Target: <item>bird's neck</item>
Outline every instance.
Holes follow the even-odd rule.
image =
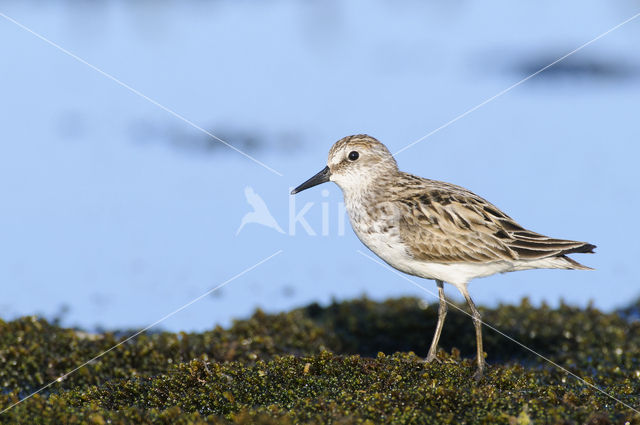
[[[386,200],[384,187],[389,177],[381,177],[367,181],[359,180],[359,184],[341,186],[347,210],[351,213],[355,212],[360,209],[366,208],[366,206],[374,206]]]

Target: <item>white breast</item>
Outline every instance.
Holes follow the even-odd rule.
[[[393,267],[408,274],[418,275],[411,264],[415,262],[408,252],[406,245],[400,236],[397,224],[393,218],[387,217],[382,217],[375,218],[370,215],[367,209],[353,199],[346,199],[347,212],[349,213],[350,221],[355,233],[362,243],[387,263]]]

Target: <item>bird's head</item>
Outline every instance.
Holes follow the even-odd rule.
[[[361,190],[385,177],[394,175],[398,170],[397,163],[387,148],[373,137],[366,135],[353,135],[341,139],[332,146],[329,152],[327,166],[317,174],[294,189],[291,193],[294,194],[327,181],[333,181],[344,191]]]

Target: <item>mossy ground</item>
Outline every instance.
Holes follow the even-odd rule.
[[[418,299],[404,298],[379,303],[363,299],[322,307],[315,305],[281,314],[270,315],[257,311],[251,319],[238,321],[229,329],[216,328],[204,333],[157,333],[139,336],[0,415],[1,423],[48,424],[160,423],[164,424],[387,423],[496,423],[515,424],[538,423],[640,423],[639,415],[488,328],[484,330],[489,369],[480,383],[472,380],[475,338],[470,318],[454,310],[449,313],[441,342],[440,362],[422,363],[436,322],[437,306],[425,306]],[[486,322],[635,408],[640,407],[640,323],[637,319],[637,305],[611,314],[592,309],[533,307],[524,300],[520,305],[481,310]],[[6,407],[124,339],[127,333],[89,335],[30,316],[10,322],[0,322],[0,408]]]

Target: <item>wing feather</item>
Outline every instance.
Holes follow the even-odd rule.
[[[525,229],[499,209],[482,198],[463,188],[451,184],[422,179],[424,183],[404,192],[399,192],[397,201],[400,236],[407,245],[412,256],[417,259],[425,261],[443,263],[473,262],[478,263],[497,261],[532,260],[569,254],[593,252],[594,245],[583,242],[551,238]]]

